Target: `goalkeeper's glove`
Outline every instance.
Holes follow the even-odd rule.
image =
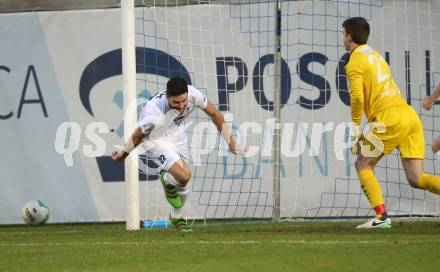
[[[360,154],[361,148],[362,134],[361,135],[359,126],[356,126],[355,128],[355,132],[356,138],[354,142],[353,142],[351,147],[351,151],[353,155],[357,155]]]

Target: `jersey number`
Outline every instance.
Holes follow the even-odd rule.
[[[165,162],[166,158],[164,155],[160,155],[159,157],[159,161],[163,164]]]
[[[369,62],[372,64],[376,63],[377,71],[377,79],[378,83],[381,83],[389,78],[389,74],[383,74],[382,71],[381,65],[384,61],[382,57],[380,59],[374,55],[373,54],[369,54],[368,57]]]

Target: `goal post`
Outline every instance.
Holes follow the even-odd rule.
[[[280,176],[281,148],[281,109],[280,105],[281,99],[281,18],[281,4],[280,0],[276,0],[274,4],[274,18],[275,22],[274,41],[274,103],[273,101],[274,109],[274,117],[275,121],[273,146],[272,150],[273,156],[272,160],[273,162],[273,220],[278,222],[281,218],[280,213],[280,203],[281,189]]]
[[[134,0],[121,0],[121,23],[122,53],[122,58],[124,105],[124,138],[125,142],[130,141],[132,131],[135,127],[137,120],[137,107],[132,105],[137,105],[136,96],[136,73],[135,40],[135,19]],[[139,183],[138,164],[137,155],[134,160],[130,155],[125,161],[125,210],[126,230],[137,230],[140,228],[139,199]]]

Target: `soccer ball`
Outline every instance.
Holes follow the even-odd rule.
[[[25,205],[22,211],[22,217],[26,224],[35,226],[36,225],[41,225],[47,222],[47,221],[49,217],[49,209],[47,204],[40,200],[32,200],[25,204]]]

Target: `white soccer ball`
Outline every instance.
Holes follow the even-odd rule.
[[[24,220],[26,224],[33,225],[33,226],[37,225],[41,225],[47,222],[47,221],[49,217],[49,210],[48,205],[44,202],[40,200],[32,200],[25,204],[25,205],[22,211],[23,220]]]

